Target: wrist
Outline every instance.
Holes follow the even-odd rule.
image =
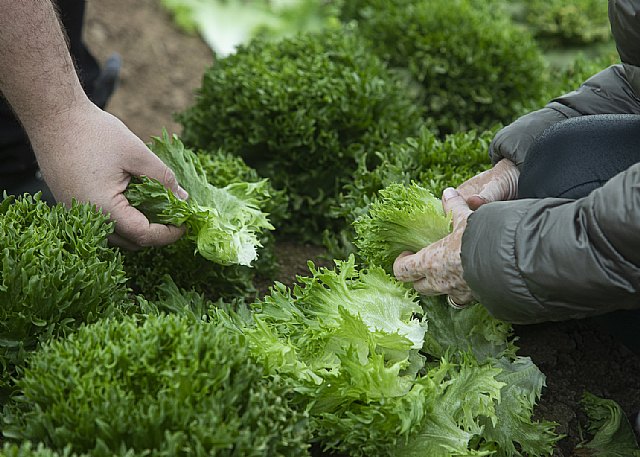
[[[53,94],[50,96],[45,96],[37,100],[38,106],[33,107],[20,119],[26,132],[31,139],[35,136],[56,134],[65,131],[71,130],[93,105],[78,82],[77,87],[70,88],[63,93]]]

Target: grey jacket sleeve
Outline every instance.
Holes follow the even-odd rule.
[[[612,32],[622,64],[610,67],[591,77],[578,89],[554,100],[542,109],[523,116],[497,133],[490,146],[490,156],[494,164],[503,158],[508,158],[520,167],[524,161],[529,148],[534,141],[545,129],[562,120],[572,117],[597,114],[640,114],[640,48],[640,0],[609,0],[609,17]]]
[[[578,200],[551,199],[498,202],[485,205],[470,216],[462,244],[462,260],[465,278],[475,295],[495,317],[514,323],[525,324],[547,321],[586,317],[620,309],[640,308],[640,164],[636,164],[613,178],[601,188]]]

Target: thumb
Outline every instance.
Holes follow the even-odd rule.
[[[146,153],[142,154],[127,171],[136,176],[145,176],[157,180],[179,198],[183,200],[187,199],[189,195],[178,183],[175,174],[161,159],[145,146]]]
[[[453,188],[446,188],[443,193],[442,201],[444,210],[446,214],[452,213],[454,229],[467,218],[470,213],[472,212],[464,198]]]
[[[497,163],[491,171],[492,177],[490,181],[485,185],[477,196],[488,202],[510,200],[516,198],[518,181],[520,173],[514,163],[507,159],[503,159]]]

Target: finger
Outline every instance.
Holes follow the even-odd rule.
[[[188,198],[188,194],[178,183],[174,172],[162,162],[163,161],[145,146],[146,154],[141,154],[127,170],[130,173],[136,176],[146,176],[150,178],[158,180],[162,184],[180,199],[185,200]]]
[[[476,301],[473,295],[470,293],[453,292],[448,294],[455,303],[459,305],[467,305],[475,302]]]
[[[467,200],[470,197],[479,193],[483,186],[492,179],[492,169],[481,172],[468,180],[459,185],[456,190]]]
[[[471,212],[469,206],[463,197],[453,188],[448,188],[444,190],[442,199],[443,203],[443,207],[446,214],[451,213],[453,218],[453,228],[457,227],[464,219],[465,221],[467,217]]]
[[[441,295],[447,292],[440,290],[438,290],[431,280],[431,278],[423,278],[418,280],[413,283],[413,287],[419,294],[427,296],[432,296]]]
[[[125,200],[126,204],[122,204],[112,208],[111,217],[116,223],[115,231],[118,236],[139,247],[160,246],[170,244],[176,241],[183,235],[185,231],[184,227],[175,227],[175,226],[152,223],[139,211],[130,205]]]
[[[476,194],[471,196],[466,199],[468,205],[470,209],[475,211],[483,205],[489,202],[484,198],[479,195]]]
[[[132,243],[115,233],[108,236],[108,242],[112,245],[128,251],[136,251],[141,249],[141,247],[137,245]]]
[[[505,200],[509,199],[509,186],[504,183],[500,177],[495,180],[491,181],[484,186],[480,192],[476,195],[477,199],[486,203]]]
[[[412,282],[420,279],[424,277],[419,268],[420,258],[418,254],[403,253],[394,261],[393,268],[394,275],[399,281],[406,282]]]

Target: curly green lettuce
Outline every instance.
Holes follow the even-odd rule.
[[[32,356],[28,368],[18,383],[22,395],[3,415],[3,433],[6,440],[42,443],[53,451],[61,453],[66,450],[98,457],[110,457],[130,451],[130,455],[169,456],[249,456],[308,456],[308,414],[290,402],[293,391],[283,380],[265,376],[264,368],[250,359],[244,338],[212,317],[211,322],[197,321],[185,315],[153,315],[143,319],[132,317],[120,320],[108,319],[81,328],[70,338],[53,341]]]
[[[416,252],[450,233],[450,218],[444,214],[441,201],[420,185],[414,183],[408,186],[401,184],[393,184],[382,190],[370,206],[368,212],[357,219],[354,223],[356,234],[355,244],[361,257],[369,264],[381,266],[388,272],[392,272],[393,262],[402,251]]]
[[[203,257],[221,265],[232,265],[236,264],[249,266],[257,257],[257,248],[261,246],[259,236],[265,230],[274,229],[261,207],[269,197],[267,180],[252,182],[236,182],[221,188],[213,186],[208,182],[206,173],[196,154],[184,146],[177,136],[170,138],[165,131],[162,138],[154,138],[151,148],[175,173],[179,183],[189,193],[188,200],[181,200],[157,181],[144,177],[129,185],[126,195],[132,205],[138,208],[154,222],[179,226],[184,224],[187,228],[186,237],[194,242],[197,250]]]
[[[108,246],[107,237],[113,233],[113,223],[93,206],[73,202],[70,209],[61,204],[50,206],[40,200],[39,194],[33,197],[26,195],[17,199],[6,197],[0,204],[0,314],[0,388],[12,384],[11,376],[23,366],[26,356],[51,338],[64,336],[72,332],[83,323],[94,322],[103,316],[120,313],[128,306],[129,294],[122,258],[119,251]]]
[[[439,332],[430,337],[429,327],[438,316],[420,307],[414,294],[379,268],[358,269],[353,256],[347,261],[337,261],[335,270],[310,266],[311,276],[299,278],[293,289],[277,283],[263,300],[252,305],[253,315],[230,324],[246,336],[252,356],[272,374],[295,386],[296,402],[305,405],[309,412],[313,441],[319,448],[352,456],[437,457],[484,455],[517,456],[516,445],[533,456],[547,455],[556,439],[549,424],[532,422],[530,412],[541,387],[542,375],[528,359],[503,360],[496,358],[511,353],[506,330],[490,326],[486,329],[475,329],[470,321],[466,328],[481,333],[472,339],[482,344],[477,357],[462,344],[458,333],[436,344],[427,342],[441,336]],[[466,315],[466,321],[483,315],[478,312]],[[425,351],[425,346],[443,352]]]

